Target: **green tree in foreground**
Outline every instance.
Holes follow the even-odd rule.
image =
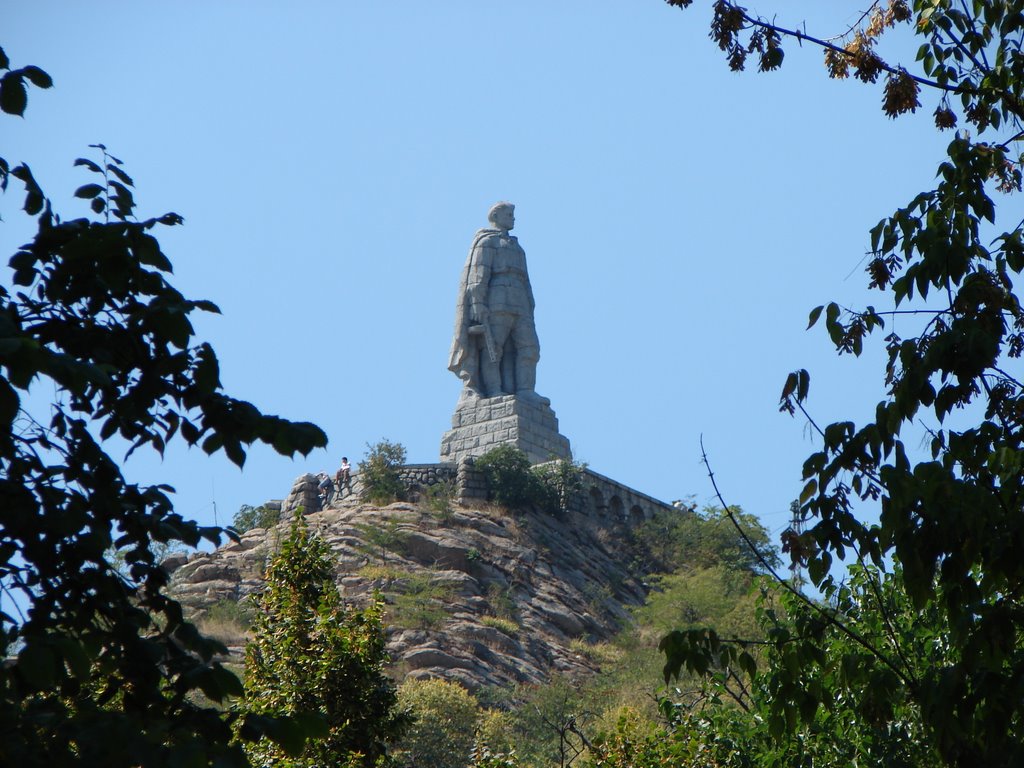
[[[874,2],[844,36],[818,38],[799,25],[756,15],[734,2],[715,1],[710,34],[737,71],[752,57],[763,72],[782,65],[784,40],[823,50],[829,77],[884,82],[882,107],[891,118],[921,107],[921,95],[933,95],[935,127],[954,131],[934,183],[870,230],[866,283],[889,299],[886,310],[823,305],[811,311],[810,325],[821,320],[838,353],[859,356],[869,336],[883,332],[887,361],[880,375],[888,391],[865,424],[842,421],[817,429],[821,447],[805,461],[800,505],[808,530],[785,534],[784,546],[821,592],[842,604],[842,589],[830,572],[834,560],[851,556],[861,563],[863,605],[857,619],[842,610],[802,603],[813,618],[803,629],[839,633],[843,644],[807,645],[804,634],[780,636],[774,649],[782,662],[764,699],[780,739],[847,739],[828,687],[807,687],[807,680],[826,681],[835,669],[853,684],[871,685],[870,710],[879,729],[900,729],[904,710],[920,717],[922,750],[950,765],[1024,765],[1024,513],[1024,385],[1016,369],[1024,344],[1024,313],[1013,283],[1024,268],[1024,233],[1017,206],[998,209],[993,196],[1021,190],[1021,139],[1024,134],[1024,3],[1019,0],[893,0]],[[810,375],[800,369],[789,376],[782,391],[782,409],[805,414]],[[676,639],[666,643],[670,670],[705,659],[708,646]],[[905,24],[914,46],[897,66],[881,56],[888,30]],[[855,510],[874,503],[880,506],[877,526],[863,522]],[[924,664],[915,649],[924,642],[945,650]],[[878,634],[865,634],[855,628],[873,612]],[[927,450],[918,452],[919,434],[902,435],[924,423]],[[844,668],[836,654],[854,653],[853,670]],[[886,328],[896,314],[901,316],[898,332]],[[905,608],[893,614],[889,597]],[[683,8],[693,0],[668,0]]]
[[[334,562],[329,545],[322,538],[309,532],[299,514],[266,571],[266,589],[254,600],[258,611],[254,624],[254,636],[246,650],[244,711],[258,715],[316,717],[326,728],[319,737],[309,740],[299,756],[291,756],[267,738],[246,748],[256,765],[313,768],[319,766],[372,766],[387,754],[387,743],[399,735],[406,722],[396,709],[397,693],[383,670],[389,659],[381,619],[382,605],[378,600],[361,610],[343,603],[334,580]]]
[[[429,766],[433,768],[464,768],[469,764],[477,733],[477,727],[481,714],[479,705],[475,698],[458,684],[438,679],[421,680],[409,679],[400,686],[398,693],[399,705],[412,716],[413,721],[406,733],[396,746],[394,756],[396,765],[406,768]]]
[[[686,671],[705,678],[703,696],[695,697],[675,689],[661,703],[668,725],[658,725],[627,712],[615,729],[597,739],[590,764],[610,767],[671,765],[687,768],[710,766],[820,766],[881,765],[904,768],[929,768],[943,764],[937,746],[927,737],[920,707],[892,669],[870,651],[871,646],[899,642],[904,662],[920,670],[948,663],[948,651],[933,631],[938,617],[918,615],[898,586],[898,574],[880,574],[875,568],[857,566],[851,570],[849,582],[830,595],[832,623],[794,594],[777,586],[763,597],[757,617],[759,632],[743,641],[706,628],[673,631],[662,641],[671,656],[683,660],[682,667],[667,669],[674,676]],[[671,647],[677,644],[690,650],[679,654]],[[692,652],[699,645],[705,653]]]
[[[187,299],[167,281],[172,267],[153,233],[183,223],[177,213],[137,220],[132,182],[121,161],[97,144],[96,158],[75,160],[93,179],[75,192],[93,211],[93,218],[61,219],[26,165],[11,166],[0,158],[0,189],[15,178],[25,189],[24,213],[37,221],[37,233],[10,258],[11,273],[0,293],[0,581],[5,600],[0,615],[0,648],[16,656],[0,665],[0,765],[23,766],[245,765],[243,750],[230,743],[232,714],[200,702],[197,691],[216,702],[242,691],[237,677],[213,660],[224,646],[206,639],[183,616],[181,606],[164,593],[169,577],[157,560],[164,545],[218,542],[223,531],[185,520],[173,510],[168,486],[143,487],[129,482],[106,446],[115,436],[132,451],[149,448],[162,454],[168,442],[178,438],[211,454],[220,450],[241,467],[249,444],[263,441],[287,456],[327,444],[318,427],[265,415],[250,403],[226,396],[221,389],[217,357],[209,344],[196,342],[190,316],[197,311],[218,311],[213,303]],[[26,110],[27,83],[46,88],[51,78],[36,66],[14,70],[0,49],[0,110],[20,116]],[[252,735],[272,726],[279,737],[302,737],[285,722],[249,719],[244,730]],[[29,390],[38,397],[53,392],[53,401],[37,413],[26,403]],[[109,558],[119,552],[126,575]]]

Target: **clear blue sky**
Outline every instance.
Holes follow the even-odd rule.
[[[55,89],[31,92],[26,119],[0,119],[0,156],[27,163],[66,219],[87,213],[71,192],[88,179],[71,162],[103,141],[136,180],[140,217],[177,211],[187,224],[159,235],[184,293],[218,302],[224,315],[201,320],[197,330],[219,351],[225,389],[273,413],[320,424],[331,438],[328,450],[291,461],[263,448],[253,450],[244,471],[194,449],[129,460],[131,478],[175,485],[179,512],[207,523],[227,524],[240,505],[284,496],[299,473],[336,468],[342,454],[357,459],[382,436],[405,444],[411,462],[435,462],[461,386],[446,366],[458,277],[471,238],[493,201],[512,200],[535,291],[541,351],[537,390],[549,397],[577,457],[598,471],[666,501],[692,495],[701,503],[713,501],[698,445],[702,434],[726,499],[760,516],[774,533],[784,527],[812,441],[804,423],[776,412],[786,372],[802,366],[812,371],[811,408],[821,422],[869,415],[880,392],[880,354],[837,360],[821,328],[805,333],[808,310],[831,299],[855,307],[868,299],[862,270],[869,226],[930,184],[947,140],[932,129],[930,101],[916,114],[892,122],[880,111],[881,87],[826,79],[818,50],[787,43],[787,63],[777,74],[732,73],[707,33],[709,1],[681,13],[658,0],[375,2],[35,2],[0,8],[1,43],[16,66],[36,63],[54,76]],[[778,1],[756,9],[824,37],[842,33],[867,3],[801,3]],[[18,193],[9,191],[0,201],[0,248],[6,257],[31,235]],[[913,45],[892,59],[911,65]]]

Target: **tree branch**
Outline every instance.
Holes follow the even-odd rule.
[[[834,44],[827,40],[808,35],[797,30],[785,28],[760,18],[751,17],[746,10],[728,2],[731,7],[740,12],[745,22],[751,25],[776,32],[781,35],[794,38],[799,42],[806,40],[824,49],[833,51],[852,59],[853,55],[843,47]],[[976,93],[974,88],[967,89],[960,86],[950,86],[909,72],[909,71],[894,67],[879,59],[880,68],[892,75],[900,75],[905,74],[919,84],[950,93],[959,93],[963,92]]]

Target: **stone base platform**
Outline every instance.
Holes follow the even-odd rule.
[[[504,395],[490,398],[464,398],[460,400],[452,419],[452,429],[444,434],[441,443],[441,461],[458,464],[465,458],[479,456],[500,445],[511,444],[526,453],[532,463],[549,461],[552,457],[570,459],[571,455],[569,440],[559,433],[557,417],[547,401],[539,396],[523,397],[516,395]]]

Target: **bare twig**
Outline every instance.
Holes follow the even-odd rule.
[[[855,554],[869,581],[878,609],[882,616],[891,646],[908,672],[914,679],[916,684],[917,680],[912,666],[904,654],[897,639],[897,634],[884,600],[880,587],[873,576],[869,574],[863,556],[854,542],[853,547]]]
[[[875,0],[871,4],[860,16],[857,21],[853,24],[843,33],[825,39],[826,41],[843,40],[860,27],[864,21],[880,4],[880,0]]]
[[[842,622],[794,587],[789,581],[782,578],[753,543],[734,515],[724,499],[718,486],[703,444],[703,435],[700,439],[703,462],[706,468],[717,498],[722,507],[744,542],[764,569],[782,587],[792,594],[806,606],[823,618],[827,623],[833,626],[863,648],[887,667],[909,688],[916,692],[917,686],[915,680],[900,668],[879,649],[870,643],[857,632]]]

